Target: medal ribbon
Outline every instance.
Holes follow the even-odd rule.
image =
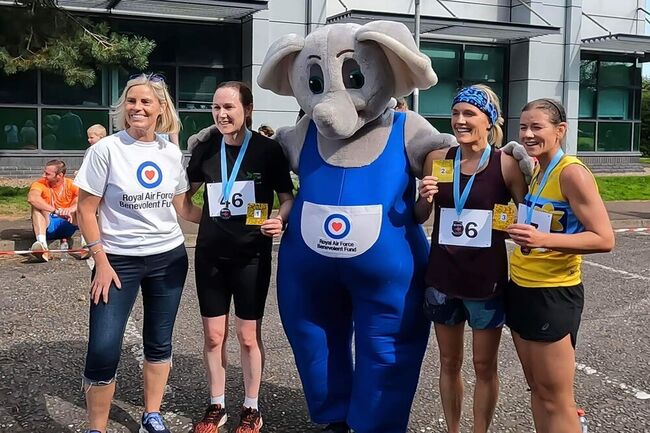
[[[536,204],[547,182],[550,175],[555,168],[557,166],[564,155],[563,149],[558,149],[558,150],[550,162],[543,174],[541,182],[538,183],[538,188],[535,196],[530,195],[531,199],[530,204],[527,209],[525,224],[530,224],[532,219],[533,212]],[[539,176],[539,171],[531,183],[532,186]]]
[[[252,136],[252,132],[246,128],[243,142],[232,169],[231,175],[229,177],[227,173],[226,149],[225,138],[222,137],[221,144],[221,165],[222,191],[223,196],[227,209],[231,198],[230,197],[237,175],[239,171],[251,137]]]
[[[453,176],[453,190],[455,209],[459,219],[470,193],[476,174],[485,163],[489,157],[491,150],[491,146],[488,144],[483,153],[477,166],[475,171],[470,178],[465,187],[461,196],[460,189],[461,159],[461,148],[459,147],[455,156]]]

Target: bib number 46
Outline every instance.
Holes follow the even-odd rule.
[[[232,203],[231,201],[232,206],[237,207],[242,207],[243,203],[242,193],[235,193],[233,194],[232,195]],[[222,197],[219,203],[223,206],[225,206],[226,202],[224,198]]]

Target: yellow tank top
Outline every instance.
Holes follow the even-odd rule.
[[[582,256],[578,254],[572,254],[542,249],[534,249],[527,255],[522,254],[520,246],[516,247],[510,259],[510,267],[511,279],[518,285],[524,287],[564,287],[576,285],[581,282],[581,268]],[[560,183],[560,176],[564,168],[572,164],[578,164],[588,169],[580,160],[573,156],[565,155],[551,173],[545,186],[535,206],[538,209],[552,214],[551,233],[561,233],[570,234],[582,232],[584,228],[571,209],[561,190]],[[534,180],[524,201],[528,207],[531,203],[531,198],[537,194],[540,180],[539,166],[534,175]]]

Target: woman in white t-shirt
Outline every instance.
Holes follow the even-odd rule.
[[[179,147],[159,136],[154,132],[177,133],[181,126],[163,77],[143,74],[129,80],[113,112],[114,122],[120,132],[102,139],[89,149],[75,180],[80,190],[78,205],[79,226],[95,261],[91,287],[89,338],[84,377],[90,433],[105,433],[115,385],[115,377],[126,323],[141,286],[144,311],[143,341],[144,351],[144,413],[141,420],[140,433],[168,433],[159,411],[171,364],[171,337],[188,267],[183,235],[177,221],[177,213],[185,219],[198,222],[202,211],[192,204],[186,192],[189,188]]]

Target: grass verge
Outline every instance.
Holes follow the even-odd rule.
[[[650,176],[597,176],[596,179],[599,189],[601,195],[605,201],[618,200],[650,200]],[[30,209],[26,199],[29,187],[20,187],[0,186],[0,218],[13,219],[28,218]],[[203,187],[193,196],[193,201],[199,206],[203,206]],[[274,203],[274,208],[277,209],[279,204],[276,196]]]
[[[596,179],[601,196],[604,201],[621,200],[650,200],[650,176],[608,176],[598,177],[597,175]]]
[[[30,207],[26,200],[29,187],[18,187],[0,186],[0,217],[8,219],[15,219],[28,218],[30,213]]]

